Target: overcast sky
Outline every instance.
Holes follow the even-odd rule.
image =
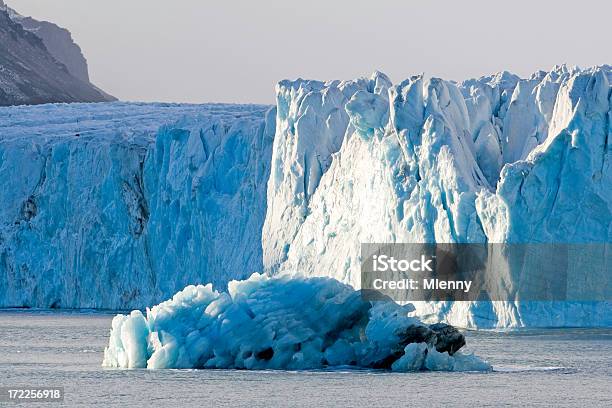
[[[22,14],[51,21],[69,29],[87,57],[92,81],[108,92],[124,100],[188,102],[241,102],[274,103],[274,84],[284,78],[348,79],[369,74],[377,69],[387,73],[395,83],[418,72],[458,80],[507,69],[523,76],[539,69],[549,69],[558,62],[586,66],[612,62],[610,21],[612,2],[605,0],[556,1],[538,0],[462,0],[458,1],[410,0],[218,0],[6,0],[7,4]]]

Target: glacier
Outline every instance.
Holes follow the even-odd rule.
[[[277,126],[267,198],[268,206],[263,235],[264,265],[271,273],[327,276],[360,287],[360,243],[407,243],[414,242],[447,243],[612,243],[612,172],[610,66],[582,69],[559,66],[548,72],[539,72],[525,80],[506,72],[460,83],[416,75],[394,86],[386,75],[377,72],[368,80],[323,83],[316,81],[281,82],[277,89]],[[520,292],[504,302],[414,302],[420,315],[435,322],[441,320],[463,327],[582,326],[611,326],[612,318],[610,301],[556,302],[519,301]],[[587,300],[594,286],[610,288],[610,264],[596,270],[583,269],[574,288]],[[534,279],[554,280],[554,276],[540,277],[532,264],[511,268],[497,280],[510,292],[514,283]],[[325,140],[310,143],[312,133]]]
[[[189,284],[206,283],[225,284],[229,278],[248,277],[253,270],[262,270],[261,231],[265,214],[265,195],[273,135],[275,115],[269,106],[143,104],[109,103],[105,104],[77,104],[3,108],[0,112],[0,177],[4,187],[0,192],[0,307],[85,308],[126,309],[158,303]]]
[[[0,108],[0,178],[6,187],[0,194],[0,307],[86,307],[139,310],[167,299],[186,286],[211,283],[220,289],[233,280],[247,279],[253,272],[292,277],[328,277],[360,289],[360,243],[593,243],[612,243],[611,98],[612,67],[604,66],[583,69],[559,66],[524,79],[506,72],[459,83],[417,75],[395,84],[383,73],[348,81],[281,80],[276,89],[276,107],[244,105],[188,105],[105,103]],[[542,302],[520,301],[520,293],[507,301],[479,302],[414,302],[415,312],[426,323],[442,321],[461,327],[494,328],[509,327],[612,326],[610,301]],[[585,270],[577,277],[579,294],[587,300],[594,287],[610,285],[610,268]],[[511,290],[514,283],[544,278],[532,264],[509,268],[500,280],[500,290]]]
[[[392,301],[371,303],[363,300],[359,292],[331,278],[311,278],[269,277],[258,273],[245,280],[229,282],[228,292],[218,292],[210,285],[189,286],[169,300],[146,310],[146,317],[139,309],[127,315],[118,315],[113,319],[109,345],[105,350],[103,365],[107,367],[159,369],[171,368],[291,369],[296,370],[347,367],[390,369],[394,371],[489,371],[493,368],[485,361],[469,353],[465,354],[458,350],[465,344],[464,336],[450,326],[440,325],[427,326],[408,314],[414,310],[410,305],[401,306]]]

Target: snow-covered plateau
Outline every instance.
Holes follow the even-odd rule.
[[[360,244],[369,242],[508,243],[590,243],[606,245],[612,241],[611,67],[582,69],[561,66],[523,79],[506,72],[458,83],[418,75],[395,85],[382,73],[351,81],[281,81],[277,87],[277,106],[128,104],[112,103],[0,108],[0,213],[0,306],[127,308],[143,308],[169,298],[184,286],[212,283],[216,289],[257,272],[280,276],[327,277],[360,288]],[[507,302],[415,302],[415,314],[428,323],[442,321],[463,327],[612,326],[611,301],[521,302],[514,285],[531,279],[554,280],[554,276],[539,276],[536,266],[511,264],[499,281],[514,296]],[[177,310],[172,301],[202,309],[216,298],[235,299],[230,286],[229,295],[196,286],[151,310]],[[588,299],[592,288],[610,286],[612,267],[585,269],[575,280],[580,299]],[[107,364],[144,366],[151,355],[129,358],[117,351]],[[146,325],[137,341],[159,324],[155,314],[145,317],[132,313],[130,325]],[[154,358],[165,366],[202,364],[179,357],[174,352]],[[172,336],[187,336],[187,328]],[[186,327],[196,324],[186,317]]]

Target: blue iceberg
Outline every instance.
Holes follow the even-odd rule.
[[[427,326],[408,314],[415,310],[409,305],[401,306],[391,301],[373,302],[364,301],[359,293],[349,286],[328,278],[306,278],[270,277],[254,273],[248,280],[229,282],[227,293],[216,291],[212,285],[189,286],[169,300],[146,310],[146,315],[137,310],[128,315],[118,315],[113,319],[109,345],[106,349],[103,365],[109,367],[161,369],[174,368],[290,369],[297,370],[349,366],[363,368],[391,369],[397,371],[443,370],[448,371],[489,371],[492,366],[472,354],[464,354],[459,350],[465,343],[464,336],[451,327],[444,325]]]

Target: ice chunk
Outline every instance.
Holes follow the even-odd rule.
[[[105,350],[103,365],[108,367],[139,368],[228,368],[251,369],[312,369],[333,366],[349,366],[392,369],[396,371],[434,370],[491,370],[490,364],[475,357],[466,358],[455,350],[437,352],[437,344],[445,345],[458,339],[458,333],[443,338],[451,329],[435,331],[407,314],[414,310],[410,305],[400,306],[392,302],[368,302],[363,300],[359,292],[335,280],[327,278],[272,278],[254,273],[248,280],[230,282],[228,292],[216,292],[211,286],[189,286],[169,300],[147,310],[146,318],[137,310],[127,316],[119,315],[113,319],[109,345]]]
[[[404,350],[404,355],[393,363],[392,368],[395,371],[404,371],[402,372],[427,370],[432,371],[489,371],[493,368],[487,362],[471,354],[464,354],[460,352],[451,355],[447,352],[440,352],[424,343],[409,343]]]

